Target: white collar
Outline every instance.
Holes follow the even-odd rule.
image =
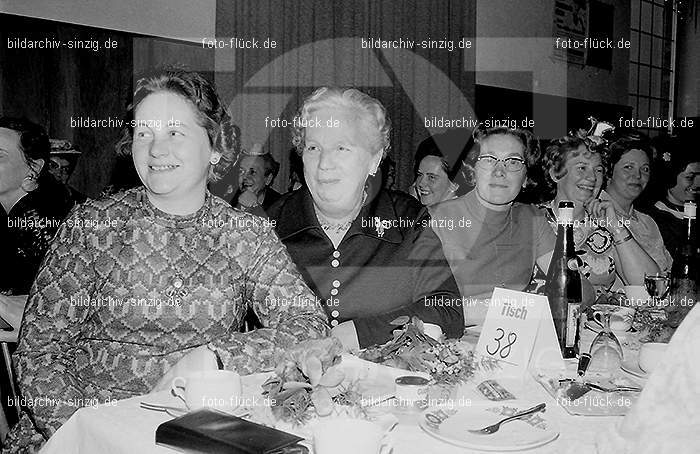
[[[671,214],[678,219],[684,220],[684,214],[681,212],[670,207],[661,201],[657,201],[654,206],[656,208],[660,210],[661,211],[667,212]]]

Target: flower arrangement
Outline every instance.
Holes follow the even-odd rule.
[[[337,339],[331,337],[322,339],[304,341],[287,350],[279,362],[274,375],[261,385],[272,403],[272,412],[275,418],[298,425],[303,424],[311,418],[314,412],[320,416],[326,416],[332,413],[337,405],[358,409],[360,404],[360,396],[354,389],[354,383],[343,388],[344,372],[337,367],[341,359],[342,345]]]
[[[650,342],[668,343],[678,327],[689,311],[688,307],[643,307],[636,310],[633,326],[640,334],[639,338],[641,343]]]
[[[495,359],[485,358],[477,359],[472,351],[465,350],[458,340],[447,340],[443,342],[439,342],[425,334],[423,322],[417,317],[401,316],[391,323],[399,327],[394,333],[394,338],[385,344],[369,348],[360,354],[360,358],[393,367],[431,374],[434,384],[441,385],[454,385],[465,382],[471,378],[477,370],[492,370],[500,367]]]

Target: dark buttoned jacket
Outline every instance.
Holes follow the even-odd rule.
[[[416,200],[403,193],[381,190],[371,202],[365,204],[336,249],[319,224],[309,190],[305,187],[285,195],[266,212],[276,223],[276,230],[309,286],[322,301],[333,326],[349,320],[354,322],[361,347],[389,341],[395,328],[390,322],[402,315],[417,316],[425,322],[440,325],[447,337],[459,337],[463,334],[464,318],[458,288],[442,250],[441,243],[429,225],[430,217]]]

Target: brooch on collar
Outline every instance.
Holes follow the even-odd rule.
[[[390,221],[388,220],[383,220],[379,217],[374,216],[374,223],[378,238],[382,238],[386,229],[387,231],[392,225]]]

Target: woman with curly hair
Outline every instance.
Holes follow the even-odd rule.
[[[635,266],[622,268],[621,280],[629,285],[643,285],[644,273],[651,274],[669,271],[673,260],[666,248],[658,226],[652,217],[637,210],[634,205],[648,184],[651,176],[652,149],[648,137],[637,131],[621,128],[604,132],[603,137],[606,141],[607,164],[606,169],[607,183],[599,198],[591,201],[588,210],[611,227],[616,250],[623,261]],[[623,254],[628,258],[622,259]]]
[[[628,285],[643,285],[644,273],[653,274],[660,271],[653,260],[637,242],[631,238],[625,241],[626,223],[611,210],[613,202],[598,199],[605,181],[607,158],[606,142],[601,136],[576,136],[570,135],[551,141],[544,155],[544,165],[550,185],[554,186],[556,192],[553,200],[541,206],[555,232],[557,227],[556,208],[561,200],[569,200],[574,202],[574,240],[579,260],[580,270],[599,293],[611,288],[617,280],[617,286]],[[607,132],[607,137],[611,136],[612,132]]]
[[[700,157],[694,148],[694,142],[689,139],[667,138],[656,144],[661,156],[657,163],[660,167],[661,185],[655,199],[654,205],[646,211],[658,225],[666,247],[674,257],[685,243],[687,236],[687,221],[684,217],[684,206],[686,202],[700,201]],[[700,241],[696,236],[695,241]]]
[[[346,348],[355,349],[389,341],[396,326],[390,322],[402,315],[417,316],[425,322],[440,325],[448,337],[460,337],[463,333],[464,322],[456,283],[443,254],[439,241],[425,219],[418,217],[422,206],[408,194],[367,187],[368,179],[375,174],[389,147],[390,122],[380,101],[354,88],[321,87],[305,99],[294,122],[293,142],[301,156],[306,186],[283,196],[267,213],[276,223],[276,229],[310,286],[324,303],[332,326],[332,335],[340,340]]]
[[[3,240],[0,251],[4,260],[14,265],[0,275],[0,294],[11,295],[27,294],[51,239],[61,221],[69,212],[72,204],[60,185],[49,172],[50,145],[48,136],[41,126],[22,118],[0,117],[0,222],[0,230]]]
[[[279,352],[297,341],[325,336],[327,319],[271,227],[252,215],[238,211],[207,191],[207,182],[223,173],[238,155],[232,123],[213,86],[199,74],[182,70],[166,70],[138,80],[118,150],[130,154],[143,186],[83,204],[74,210],[59,230],[30,292],[15,359],[25,410],[19,425],[10,434],[5,452],[36,451],[80,406],[142,394],[169,386],[174,377],[193,369],[216,368],[217,356],[223,367],[245,374],[273,369]],[[265,327],[249,333],[238,332],[247,307],[252,307]]]

